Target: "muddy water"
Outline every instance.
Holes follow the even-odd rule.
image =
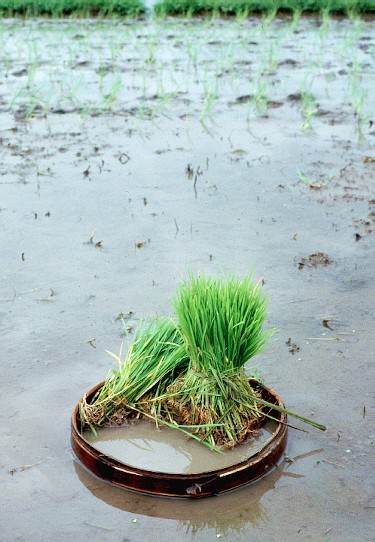
[[[115,458],[128,465],[150,471],[174,473],[198,473],[216,470],[234,465],[246,460],[261,450],[271,438],[277,425],[273,422],[267,424],[255,434],[253,438],[244,444],[233,449],[224,451],[220,453],[214,452],[192,439],[187,439],[185,435],[175,430],[167,428],[156,428],[153,423],[146,421],[140,421],[124,427],[112,428],[100,428],[95,437],[90,431],[84,432],[84,438],[90,442],[97,450]]]
[[[315,20],[262,22],[142,23],[6,21],[1,24],[0,138],[1,142],[0,210],[1,458],[1,541],[98,541],[188,540],[268,541],[292,540],[370,541],[374,539],[374,333],[374,125],[374,21],[330,21],[320,24]],[[69,418],[78,399],[108,374],[113,360],[104,352],[124,349],[141,317],[154,313],[171,314],[171,298],[179,281],[190,271],[247,273],[253,266],[256,278],[263,277],[269,300],[268,326],[280,329],[272,344],[250,365],[280,394],[289,408],[327,424],[327,433],[290,431],[285,459],[266,478],[238,492],[194,503],[152,498],[116,489],[90,475],[74,458],[69,441]],[[131,312],[122,324],[119,314]]]

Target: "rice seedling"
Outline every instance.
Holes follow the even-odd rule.
[[[269,39],[269,44],[267,50],[267,56],[264,71],[265,74],[269,74],[274,71],[276,70],[277,66],[278,59],[277,58],[277,53],[279,49],[279,43],[275,43],[274,41],[270,40]]]
[[[351,67],[348,76],[347,88],[346,91],[352,107],[356,121],[356,130],[360,139],[364,138],[364,129],[371,119],[371,110],[369,106],[369,90],[371,86],[367,76],[364,72],[363,67],[358,57],[359,56],[352,56]]]
[[[161,112],[165,115],[167,115],[169,105],[173,99],[174,95],[173,93],[165,93],[161,95],[160,95],[157,100],[153,108],[152,109],[152,117],[156,116],[159,112]]]
[[[291,29],[293,33],[296,33],[298,29],[301,17],[301,9],[299,8],[295,8],[293,12],[293,14],[291,24]]]
[[[328,6],[324,7],[321,11],[321,24],[319,32],[320,39],[322,40],[326,37],[329,32],[330,28],[330,11]]]
[[[157,74],[156,89],[156,93],[161,99],[165,95],[164,78],[164,69],[163,64],[158,65]],[[167,103],[167,99],[165,103]],[[159,104],[160,105],[161,101]]]
[[[120,74],[117,74],[112,84],[108,94],[104,97],[104,102],[103,106],[104,110],[111,110],[118,97],[118,95],[122,85],[121,76]]]
[[[318,108],[316,100],[314,96],[310,91],[306,90],[306,86],[303,82],[301,93],[301,100],[300,109],[303,120],[301,130],[304,132],[312,130],[312,122],[317,112]]]
[[[247,439],[259,426],[266,413],[264,407],[272,408],[271,404],[264,401],[245,373],[245,364],[265,347],[274,330],[262,331],[266,315],[267,298],[262,294],[260,283],[253,283],[251,274],[240,281],[231,276],[224,280],[209,278],[202,275],[197,277],[191,276],[188,283],[182,284],[174,300],[174,309],[178,319],[178,324],[189,360],[188,368],[169,387],[167,393],[167,405],[173,412],[178,422],[194,427],[193,433],[197,434],[202,442],[212,447],[231,448]],[[275,410],[285,412],[321,429],[323,426],[278,406]]]
[[[142,413],[159,420],[161,411],[161,402],[157,399],[164,394],[166,388],[187,363],[187,359],[179,332],[174,322],[170,319],[162,319],[140,326],[123,362],[120,357],[110,353],[118,363],[118,369],[111,372],[108,376],[103,386],[89,403],[83,398],[80,404],[80,416],[83,427],[87,426],[93,428],[105,424],[121,424],[129,417],[137,413]]]
[[[297,174],[298,180],[313,190],[320,190],[326,187],[333,180],[333,176],[331,175],[322,179],[317,180],[311,177],[305,173],[301,171],[297,170]]]
[[[147,54],[146,63],[149,64],[154,64],[156,61],[155,55],[155,51],[157,43],[155,36],[149,36],[147,47]]]
[[[266,78],[261,75],[257,75],[254,79],[253,83],[253,87],[254,91],[249,94],[249,99],[247,103],[248,107],[247,116],[247,129],[250,130],[253,121],[260,115],[266,111],[268,103],[267,90],[267,82]]]
[[[364,107],[368,97],[368,89],[363,85],[363,81],[354,79],[352,79],[349,84],[351,97],[351,102],[354,112],[355,116],[359,118],[362,116]]]
[[[246,439],[259,423],[262,416],[256,397],[256,393],[251,386],[243,368],[246,362],[264,347],[271,332],[263,332],[262,328],[266,315],[266,300],[262,295],[260,285],[252,283],[251,276],[239,281],[230,276],[226,281],[207,278],[203,276],[191,277],[189,283],[182,284],[174,302],[174,309],[178,319],[178,324],[189,360],[189,368],[168,389],[170,396],[167,402],[168,407],[175,413],[179,422],[190,425],[205,426],[214,424],[214,428],[209,429],[197,427],[196,431],[202,439],[213,446],[232,447]]]
[[[236,13],[235,17],[238,24],[242,24],[249,16],[249,12],[248,9],[244,8],[246,9],[239,9]]]
[[[204,93],[204,102],[202,111],[200,115],[200,120],[202,121],[206,118],[211,116],[212,115],[212,111],[216,102],[218,98],[217,92],[208,85],[206,85]]]
[[[267,31],[269,28],[271,24],[275,19],[277,12],[277,7],[273,7],[263,13],[261,20],[261,28],[263,32],[263,33],[267,33]]]

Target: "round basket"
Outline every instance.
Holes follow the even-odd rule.
[[[246,460],[234,465],[220,469],[196,473],[180,474],[158,472],[142,469],[129,465],[101,452],[82,435],[79,414],[79,403],[77,403],[71,418],[71,442],[73,450],[78,458],[92,473],[101,478],[121,487],[146,494],[158,496],[189,498],[198,498],[216,495],[244,486],[263,476],[275,466],[285,449],[287,436],[287,418],[285,414],[269,408],[267,413],[277,420],[277,425],[271,436],[260,450]],[[261,394],[262,399],[279,407],[283,407],[283,403],[280,397],[272,390],[258,383],[254,383]],[[94,395],[104,384],[100,383],[89,391],[86,395],[86,399],[89,403]]]

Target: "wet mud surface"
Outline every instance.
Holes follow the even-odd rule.
[[[1,21],[0,53],[4,74],[0,82],[0,212],[1,458],[0,462],[1,498],[0,541],[100,541],[187,540],[270,541],[291,540],[370,541],[374,539],[374,353],[375,85],[375,27],[373,21],[308,21],[179,21],[131,23],[92,21]],[[262,277],[269,297],[268,326],[280,329],[268,349],[254,360],[252,368],[279,393],[289,408],[328,425],[327,432],[290,430],[285,458],[272,473],[257,483],[227,495],[197,502],[160,499],[125,492],[95,478],[74,459],[69,442],[71,413],[80,396],[104,378],[113,365],[105,350],[118,353],[144,315],[169,314],[175,287],[189,271],[248,273],[253,266],[256,279]]]

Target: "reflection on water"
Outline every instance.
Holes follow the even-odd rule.
[[[269,490],[274,488],[274,484],[283,473],[277,469],[259,483],[223,495],[201,499],[182,499],[150,496],[122,489],[112,485],[95,477],[81,465],[78,461],[74,460],[74,467],[80,480],[94,496],[114,507],[128,512],[132,514],[175,520],[179,522],[178,529],[187,532],[196,533],[205,528],[212,528],[224,534],[230,530],[240,531],[249,523],[257,527],[268,520],[267,511],[260,502],[261,497]]]
[[[296,462],[312,455],[322,453],[321,448],[293,458],[286,458],[272,471],[260,480],[240,489],[219,496],[196,500],[190,499],[181,499],[150,496],[125,490],[101,480],[93,475],[76,460],[74,460],[74,467],[80,480],[93,495],[111,506],[133,514],[175,520],[179,522],[178,530],[189,533],[195,534],[206,528],[214,529],[225,537],[231,532],[239,533],[250,524],[255,528],[259,528],[268,523],[270,518],[267,510],[262,503],[262,498],[270,491],[275,490],[276,484],[282,476],[288,476],[293,473],[289,471]]]
[[[256,432],[252,440],[231,450],[227,450],[222,454],[210,450],[193,439],[187,439],[183,432],[165,427],[157,428],[154,423],[145,420],[141,420],[124,427],[99,428],[97,438],[90,432],[85,432],[84,437],[101,452],[114,457],[124,463],[131,466],[152,471],[171,473],[182,473],[186,474],[216,470],[237,464],[247,459],[263,448],[272,435],[276,427],[276,423],[271,420],[267,422],[263,428]]]

